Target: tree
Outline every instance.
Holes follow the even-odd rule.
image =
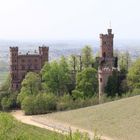
[[[117,71],[113,71],[112,76],[109,76],[107,84],[105,88],[105,92],[107,95],[108,96],[114,97],[115,96],[119,93],[119,87],[118,76],[118,72]]]
[[[70,73],[67,61],[66,60],[64,57],[62,57],[59,62],[54,61],[49,64],[47,64],[43,67],[42,72],[42,78],[46,87],[46,89],[47,89],[51,92],[52,92],[57,95],[63,95],[66,91],[67,93],[67,86],[70,82]]]
[[[127,81],[128,79],[128,84],[131,90],[135,88],[140,88],[140,58],[136,60],[136,61],[129,70],[128,72]]]
[[[25,77],[25,78],[22,82],[21,86],[21,90],[18,96],[18,101],[21,102],[22,102],[23,99],[27,96],[32,95],[36,95],[40,92],[41,88],[41,79],[39,75],[39,74],[33,72],[29,72]]]
[[[11,84],[10,80],[11,82],[10,76],[11,75],[9,75],[4,83],[1,85],[0,90],[0,108],[4,110],[6,110],[17,107],[16,101],[17,97],[17,92],[14,92],[10,90],[10,82]]]
[[[82,49],[82,63],[84,68],[91,67],[93,66],[94,62],[93,56],[92,53],[93,52],[90,46],[86,46],[86,47]]]
[[[125,77],[128,72],[129,67],[130,69],[131,63],[131,58],[129,52],[128,51],[124,53],[120,53],[118,54],[119,60],[119,66],[121,74],[125,75]]]
[[[97,73],[96,69],[92,68],[87,68],[81,72],[78,73],[76,79],[76,90],[80,90],[78,91],[83,92],[85,98],[86,97],[90,97],[94,95],[97,91],[98,84]]]
[[[69,58],[69,62],[70,70],[76,73],[78,69],[78,60],[76,55],[71,55]]]
[[[56,110],[56,98],[53,94],[47,93],[49,94],[41,93],[37,95],[34,95],[26,96],[22,102],[21,106],[22,108],[25,112],[25,113],[29,115],[30,114],[39,114],[48,113],[48,112]]]

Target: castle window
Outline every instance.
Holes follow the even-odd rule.
[[[100,78],[100,82],[102,82],[102,78]]]
[[[106,53],[104,51],[103,56],[104,57],[106,57]]]
[[[37,70],[38,69],[36,64],[35,66],[34,64],[34,69]]]
[[[106,45],[107,44],[105,40],[103,43],[103,45]]]
[[[16,84],[16,88],[18,89],[18,84]]]

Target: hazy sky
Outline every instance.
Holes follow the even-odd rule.
[[[30,40],[35,39],[37,40],[42,39],[46,40],[53,39],[63,40],[74,39],[98,39],[98,34],[102,32],[105,33],[107,28],[109,27],[109,21],[111,21],[112,27],[116,38],[133,38],[140,39],[140,0],[0,0],[0,39],[17,39]]]

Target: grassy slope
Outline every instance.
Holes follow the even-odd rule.
[[[104,104],[86,108],[63,112],[51,114],[44,116],[45,118],[50,117],[54,119],[80,127],[89,130],[94,131],[92,130],[96,129],[104,135],[112,137],[113,139],[124,140],[139,140],[140,138],[140,96],[137,96],[129,98]]]
[[[17,139],[22,140],[62,140],[63,138],[63,136],[59,134],[49,131],[48,131],[45,129],[38,128],[33,126],[23,124],[15,120],[10,114],[6,113],[0,113],[0,140],[19,140]]]

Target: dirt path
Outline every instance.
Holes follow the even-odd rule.
[[[23,123],[24,123],[36,126],[38,127],[47,129],[53,131],[64,134],[68,134],[68,133],[77,131],[78,129],[78,131],[88,133],[91,138],[93,138],[94,137],[93,132],[89,131],[73,126],[60,122],[59,122],[55,120],[50,119],[50,118],[44,121],[43,119],[39,119],[38,115],[28,116],[24,115],[24,112],[20,111],[14,111],[10,113],[15,117],[15,118]],[[102,140],[112,140],[112,139],[108,137],[102,136],[102,138],[101,136]]]

